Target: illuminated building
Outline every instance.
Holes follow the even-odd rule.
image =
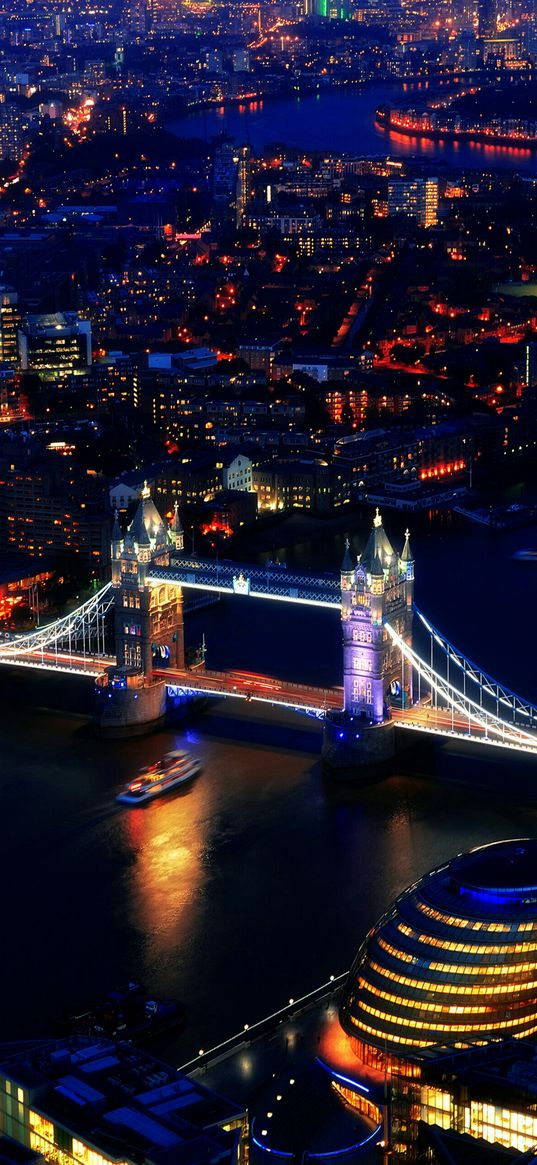
[[[431,227],[437,225],[438,219],[438,178],[418,178],[413,180],[398,179],[388,183],[388,197],[387,202],[389,215],[404,215],[415,219],[421,227]]]
[[[20,312],[18,306],[18,294],[10,288],[2,287],[0,291],[0,361],[16,366],[18,358],[18,330],[20,323]]]
[[[353,497],[354,483],[352,474],[344,467],[330,465],[321,458],[305,457],[287,460],[281,459],[254,468],[252,472],[252,488],[258,495],[258,509],[289,510],[294,509],[325,513],[349,504]]]
[[[25,553],[39,558],[70,552],[89,562],[96,569],[104,566],[109,560],[109,522],[100,497],[88,499],[88,483],[81,477],[77,479],[65,463],[58,469],[51,459],[38,464],[30,462],[26,465],[14,454],[13,463],[2,472],[0,483],[0,549]]]
[[[391,1141],[395,1153],[412,1154],[415,1148],[418,1120],[525,1151],[537,1141],[535,1046],[524,1042],[537,1034],[537,839],[493,843],[454,858],[406,889],[371,930],[356,957],[343,992],[340,1007],[340,1025],[350,1039],[352,1078],[377,1080],[377,1100],[383,1095],[393,1118]],[[358,1094],[346,1088],[346,1099],[360,1107]]]
[[[235,214],[237,231],[241,229],[245,212],[247,207],[250,195],[250,146],[243,146],[237,149],[236,154],[238,166],[237,170],[236,187],[236,210]]]
[[[154,1165],[167,1159],[193,1165],[202,1160],[208,1165],[235,1165],[242,1159],[247,1123],[246,1113],[232,1103],[210,1092],[207,1088],[129,1044],[77,1037],[28,1049],[4,1061],[0,1068],[0,1129],[3,1135],[41,1155],[41,1159],[60,1165]]]
[[[524,374],[526,386],[531,387],[537,385],[537,343],[531,341],[525,345],[524,356]]]
[[[155,495],[159,504],[166,512],[176,498],[181,506],[195,506],[205,501],[211,500],[222,489],[221,468],[217,467],[214,456],[202,452],[187,454],[181,458],[172,460],[156,474]]]
[[[304,16],[320,19],[339,20],[345,20],[350,18],[350,6],[346,0],[304,0]]]
[[[124,7],[123,18],[124,25],[129,31],[135,34],[142,34],[150,29],[154,19],[154,4],[147,0],[126,0]]]
[[[31,129],[29,115],[25,109],[1,95],[0,100],[0,161],[10,160],[19,161],[22,157],[29,141]]]
[[[354,427],[362,427],[367,417],[367,411],[371,404],[371,398],[366,388],[334,388],[327,391],[324,398],[326,408],[332,422],[336,424],[350,424]]]
[[[236,491],[251,491],[253,487],[252,484],[252,460],[242,453],[235,456],[223,467],[222,474],[223,486],[225,490]]]
[[[272,341],[252,340],[239,343],[237,353],[240,359],[244,360],[251,370],[263,371],[268,380],[272,378],[273,366],[277,350],[279,346],[278,341]]]
[[[19,353],[21,370],[37,373],[41,379],[54,381],[69,373],[81,373],[92,363],[91,332],[91,323],[82,319],[74,312],[45,315],[30,315],[25,317],[19,332]]]

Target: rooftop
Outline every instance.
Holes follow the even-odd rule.
[[[207,1162],[232,1155],[234,1136],[223,1131],[222,1126],[243,1116],[240,1108],[162,1062],[128,1044],[72,1037],[67,1040],[25,1050],[0,1066],[0,1074],[29,1093],[28,1101],[31,1107],[96,1148],[111,1160],[130,1161],[139,1165],[147,1161],[163,1163],[168,1161],[170,1150],[174,1150],[174,1162],[184,1159],[191,1165],[202,1158]]]

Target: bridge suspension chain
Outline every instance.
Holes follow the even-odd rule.
[[[492,743],[491,737],[504,743],[537,751],[537,733],[522,729],[485,708],[459,690],[446,678],[438,673],[428,664],[409,646],[389,623],[384,624],[395,646],[399,648],[403,657],[429,687],[436,700],[446,700],[446,710],[452,713],[452,727],[455,732],[454,717],[456,713],[468,726],[469,735],[473,725],[480,730],[485,741]],[[411,720],[412,713],[410,709],[406,719]],[[458,731],[462,734],[462,728],[458,726]]]
[[[114,596],[110,582],[88,600],[72,612],[37,630],[16,637],[0,644],[0,660],[37,654],[51,651],[56,655],[67,651],[70,655],[76,651],[81,651],[84,656],[106,656],[104,621],[106,615],[114,603]]]

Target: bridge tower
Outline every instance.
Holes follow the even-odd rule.
[[[151,498],[148,486],[144,487],[135,515],[125,534],[121,532],[116,514],[111,540],[111,561],[112,583],[115,593],[114,609],[116,666],[109,671],[106,685],[98,685],[97,720],[103,731],[116,735],[146,731],[164,716],[166,708],[166,683],[153,675],[154,668],[184,668],[184,635],[183,594],[180,586],[164,581],[152,587],[148,582],[152,567],[169,565],[171,551],[181,552],[183,548],[183,534],[177,506],[170,526],[164,521]]]
[[[347,770],[388,759],[394,753],[394,734],[390,709],[408,707],[412,701],[412,672],[386,630],[384,622],[389,621],[406,643],[412,645],[412,626],[414,567],[408,532],[400,555],[394,550],[384,530],[380,514],[377,508],[370,535],[363,553],[354,565],[348,543],[341,569],[341,610],[343,651],[344,710],[327,718],[323,748],[323,756],[328,766],[336,770]]]

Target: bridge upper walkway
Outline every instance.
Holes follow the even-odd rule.
[[[248,595],[254,597],[337,609],[341,608],[341,589],[340,576],[331,573],[321,574],[289,571],[285,567],[270,563],[262,566],[177,555],[172,560],[168,567],[152,567],[148,582],[155,584],[168,581],[189,588],[207,590],[222,593]]]

